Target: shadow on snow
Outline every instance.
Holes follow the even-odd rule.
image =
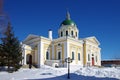
[[[26,79],[29,80],[117,80],[119,79],[113,78],[104,77],[106,78],[99,77],[89,76],[78,75],[73,73],[70,74],[70,79],[67,79],[67,74],[59,76],[49,78],[37,79]],[[52,75],[50,74],[41,74],[44,75]]]

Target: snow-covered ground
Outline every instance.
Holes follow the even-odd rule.
[[[19,69],[19,71],[13,73],[1,72],[0,73],[0,80],[67,80],[67,70],[69,69],[65,68],[55,68],[47,66],[43,66],[39,69],[24,69],[26,68],[22,69],[24,68]],[[68,80],[120,80],[120,68],[105,68],[89,67],[85,67],[75,66],[71,66],[70,73],[70,79]]]

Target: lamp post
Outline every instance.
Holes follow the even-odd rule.
[[[70,74],[70,63],[72,63],[72,58],[71,60],[69,56],[68,58],[65,59],[65,62],[68,63],[68,79],[70,79],[69,72]]]

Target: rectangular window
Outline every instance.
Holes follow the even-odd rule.
[[[46,57],[47,61],[49,58],[49,54],[50,53],[46,52]]]
[[[77,36],[77,31],[76,33],[76,38]]]
[[[61,58],[61,52],[58,52],[58,60],[62,59]]]
[[[72,60],[74,60],[74,52],[72,52]]]
[[[80,62],[80,53],[78,53],[78,59]]]

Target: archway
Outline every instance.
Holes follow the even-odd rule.
[[[27,58],[26,63],[28,64],[32,64],[32,55],[28,54],[26,60]]]

